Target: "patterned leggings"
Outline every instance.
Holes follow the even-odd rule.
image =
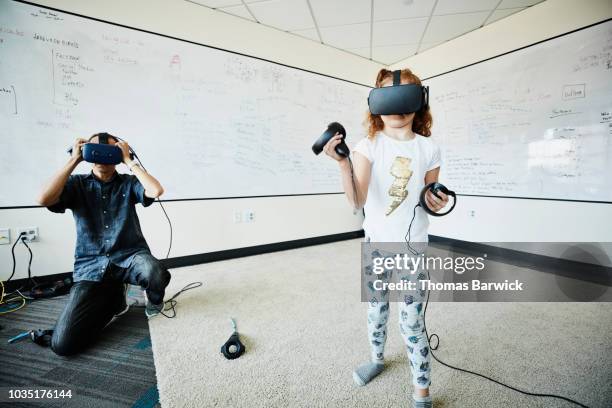
[[[430,352],[423,322],[423,303],[412,302],[408,301],[398,302],[399,310],[399,322],[400,332],[406,345],[412,376],[413,383],[416,388],[428,388],[431,383],[430,379],[431,375]],[[373,361],[383,359],[387,330],[387,324],[389,313],[389,302],[370,301],[368,311],[368,332]]]
[[[393,303],[397,304],[399,311],[399,328],[407,350],[414,388],[429,388],[431,381],[431,357],[424,324],[424,305],[425,291],[413,291],[411,292],[401,292]],[[418,274],[408,274],[394,269],[387,274],[377,276],[372,273],[372,257],[377,256],[394,256],[392,252],[377,249],[372,252],[370,248],[364,252],[364,265],[368,265],[365,269],[365,280],[367,284],[368,314],[368,334],[371,350],[372,361],[384,359],[384,350],[387,334],[387,325],[389,314],[389,297],[386,291],[382,297],[380,292],[373,291],[373,281],[381,278],[386,281],[391,281],[393,276],[397,277],[401,276],[402,280],[417,282],[426,278],[424,271],[420,270]],[[366,243],[370,239],[366,237]],[[416,296],[417,292],[421,294]]]

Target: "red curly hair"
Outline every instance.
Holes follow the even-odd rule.
[[[426,137],[431,136],[431,128],[433,123],[433,119],[430,110],[429,105],[426,109],[415,113],[412,126],[412,131]],[[373,115],[368,110],[364,124],[368,129],[368,138],[373,138],[377,132],[381,131],[384,127],[384,123],[379,115]],[[420,79],[409,69],[402,69],[400,75],[402,82],[413,84],[422,85]],[[378,73],[375,84],[375,87],[380,88],[385,80],[393,77],[393,71],[385,69],[381,69]]]

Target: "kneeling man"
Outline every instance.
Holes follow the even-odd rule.
[[[170,273],[151,253],[142,233],[135,206],[138,202],[146,207],[152,204],[164,191],[160,183],[130,158],[129,144],[106,133],[99,133],[87,140],[78,138],[73,147],[70,159],[45,186],[39,197],[38,202],[53,212],[64,213],[66,209],[71,209],[76,223],[77,234],[73,277],[74,283],[67,303],[56,324],[51,341],[51,348],[58,355],[75,354],[100,337],[103,329],[115,318],[129,310],[126,299],[128,283],[141,286],[145,291],[147,298],[146,313],[149,318],[162,311],[165,289],[170,280]],[[115,164],[94,164],[90,174],[70,175],[83,159],[81,148],[86,143],[99,143],[115,145],[121,149],[123,161],[134,175],[116,173]]]

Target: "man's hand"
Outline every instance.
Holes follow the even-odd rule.
[[[59,202],[60,197],[66,183],[70,175],[82,160],[83,162],[82,149],[83,145],[87,143],[87,140],[82,138],[77,138],[73,145],[70,160],[45,184],[36,201],[42,206],[46,207],[51,206]]]
[[[129,166],[131,166],[130,169],[145,189],[145,196],[151,198],[157,198],[163,194],[164,190],[159,181],[145,171],[140,164],[135,162],[131,165],[132,160],[130,157],[130,151],[129,144],[123,140],[119,140],[116,144],[122,151],[123,163]]]
[[[82,153],[82,149],[83,145],[87,143],[87,140],[83,138],[77,138],[74,143],[72,149],[71,158],[77,162],[75,163],[80,163],[83,159]]]
[[[440,191],[436,192],[441,198],[436,197],[429,189],[426,193],[425,198],[428,208],[435,212],[437,212],[443,208],[448,204],[449,200],[448,196]]]
[[[123,140],[119,140],[115,145],[119,147],[122,151],[122,162],[126,164],[131,161],[129,144],[125,141]]]

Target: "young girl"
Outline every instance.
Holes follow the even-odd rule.
[[[403,242],[421,191],[425,185],[437,181],[441,162],[439,149],[429,137],[431,133],[432,117],[428,107],[418,112],[399,115],[374,115],[367,113],[368,135],[356,145],[353,151],[354,178],[356,194],[354,192],[349,161],[335,152],[335,146],[341,142],[341,135],[336,135],[326,145],[324,151],[339,163],[345,192],[349,200],[358,208],[364,208],[365,216],[363,226],[367,240],[373,242]],[[429,391],[431,369],[430,354],[423,321],[423,302],[406,301],[399,303],[400,331],[407,347],[414,386],[413,404],[414,408],[432,408],[432,402]],[[384,347],[386,339],[386,327],[389,311],[389,302],[376,301],[372,299],[368,308],[368,333],[371,350],[371,361],[360,366],[352,374],[357,385],[365,385],[384,370]],[[426,213],[418,206],[411,230],[411,242],[427,242],[428,219]],[[425,198],[429,208],[437,212],[447,204],[448,198],[441,193],[442,200],[428,192]],[[393,86],[393,72],[383,68],[377,75],[375,87]],[[421,84],[421,80],[407,68],[401,71],[401,84]]]

